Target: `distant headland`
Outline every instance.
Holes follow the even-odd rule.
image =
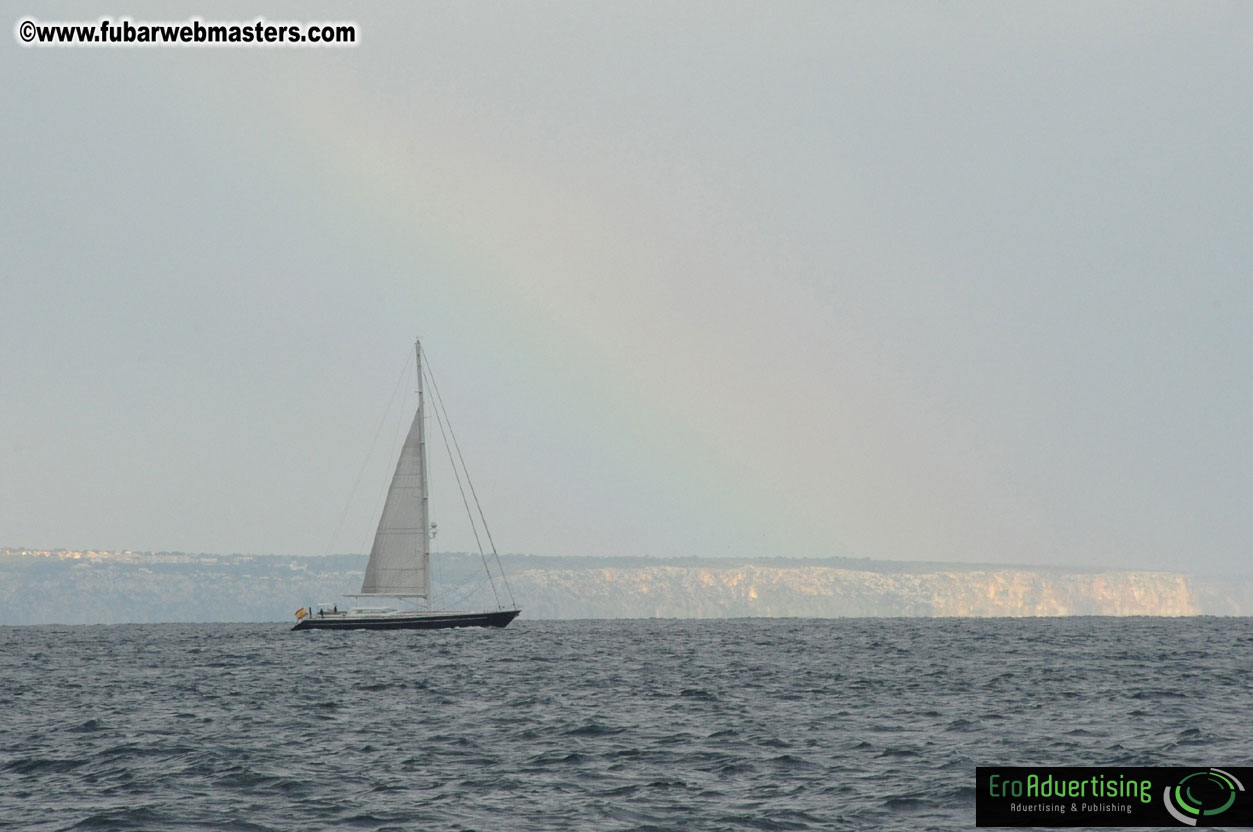
[[[1100,615],[1144,616],[1253,615],[1253,577],[1198,577],[1179,572],[872,560],[845,558],[609,558],[508,555],[501,556],[525,618],[542,619],[647,618],[958,616],[962,617]],[[365,555],[295,556],[87,550],[0,548],[0,625],[285,621],[303,604],[335,600],[359,586]],[[456,585],[476,568],[479,555],[441,555],[435,587]]]

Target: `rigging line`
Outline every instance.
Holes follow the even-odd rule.
[[[448,435],[445,431],[444,424],[445,418],[440,417],[440,409],[437,403],[435,410],[436,420],[440,430],[461,495],[484,566],[490,577],[490,572],[472,511],[461,480],[461,476],[453,457],[452,447],[448,440]],[[500,602],[493,582],[492,587],[498,609],[500,608]],[[427,376],[431,381],[434,389],[434,380],[427,369]],[[436,401],[439,401],[438,391],[436,390]]]
[[[457,597],[467,597],[473,592],[477,592],[482,586],[487,576],[477,575],[468,577],[455,584],[451,583],[445,588],[447,594]]]
[[[435,394],[436,403],[438,408],[444,408],[445,419],[448,423],[448,429],[463,470],[487,537],[501,576],[510,599],[511,606],[516,606],[508,580],[502,565],[479,500],[467,467],[462,456],[461,451],[451,424],[451,420],[447,415],[445,406],[428,359],[424,367]]]
[[[387,405],[377,426],[372,440],[355,478],[343,510],[336,525],[327,542],[324,555],[329,556],[336,537],[341,530],[364,473],[376,447],[382,430],[396,400],[397,395],[409,365],[414,356],[408,355],[398,376]]]
[[[468,606],[471,598],[479,594],[484,584],[488,582],[488,576],[480,575],[476,578],[469,578],[454,586],[450,587],[444,597],[453,599],[452,604],[448,608],[455,609],[458,604],[464,603]]]
[[[471,587],[469,591],[463,593],[450,596],[450,600],[445,608],[454,610],[459,609],[482,608],[475,602],[481,593],[482,584],[487,581],[481,578],[479,585]]]

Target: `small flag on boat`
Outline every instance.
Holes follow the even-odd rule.
[[[303,607],[296,611],[295,615],[298,620],[302,619],[310,614],[307,608]]]

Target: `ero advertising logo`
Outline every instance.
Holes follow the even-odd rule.
[[[1114,767],[980,767],[976,769],[976,825],[991,827],[1136,827],[1195,826],[1253,827],[1253,799],[1246,793],[1244,782],[1253,783],[1253,767],[1198,768],[1176,767]]]

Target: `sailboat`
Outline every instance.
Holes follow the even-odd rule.
[[[296,613],[297,621],[292,630],[333,629],[443,629],[467,627],[505,627],[519,615],[520,609],[503,606],[484,552],[484,563],[498,609],[483,611],[447,610],[432,609],[430,554],[431,527],[428,511],[428,489],[423,382],[423,353],[420,339],[416,343],[418,408],[401,450],[377,528],[360,592],[350,597],[363,600],[345,610],[304,607]],[[508,598],[512,605],[512,594],[501,570]],[[394,607],[384,603],[389,599],[396,601]],[[437,401],[437,417],[441,403]]]

